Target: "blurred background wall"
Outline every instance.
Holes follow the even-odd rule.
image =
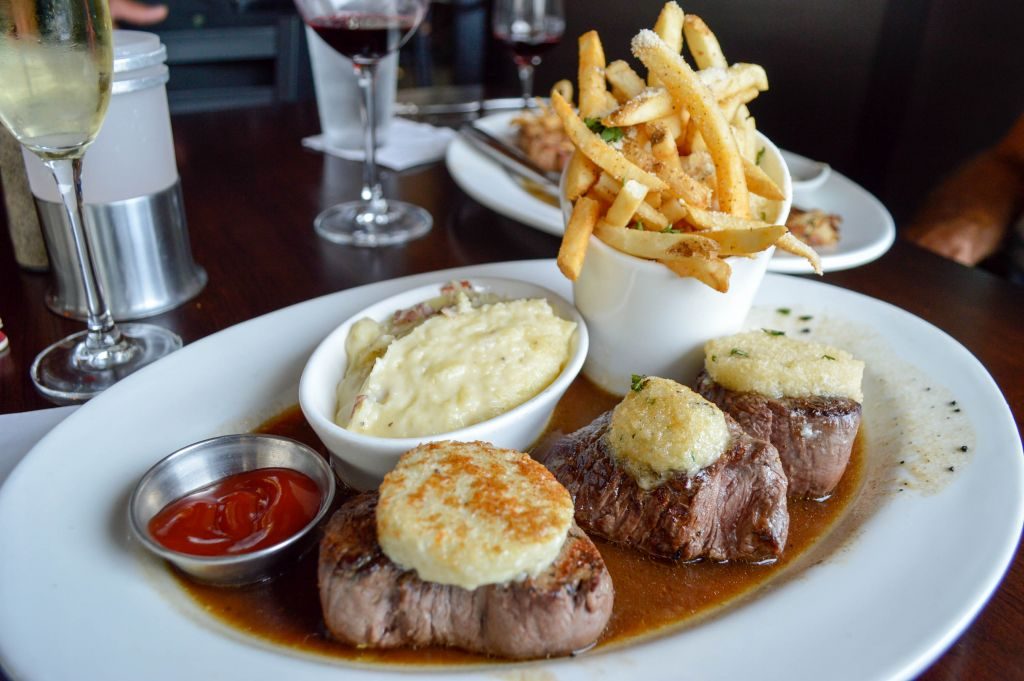
[[[687,0],[681,3],[685,12],[700,14],[716,33],[729,60],[764,64],[772,87],[750,107],[761,129],[781,146],[814,158],[825,160],[878,195],[900,224],[908,219],[932,185],[963,160],[996,141],[1024,109],[1024,2],[991,0],[763,0]],[[160,33],[168,47],[171,67],[170,95],[174,112],[302,100],[313,97],[303,29],[289,0],[169,0],[171,11],[165,23],[145,29]],[[509,55],[490,37],[488,0],[435,0],[425,27],[403,51],[400,87],[482,84],[486,95],[515,95],[518,86]],[[562,43],[549,54],[537,71],[536,92],[543,93],[560,77],[576,78],[576,36],[593,28],[601,33],[609,60],[628,57],[628,41],[638,29],[652,26],[663,0],[566,0],[567,30]]]

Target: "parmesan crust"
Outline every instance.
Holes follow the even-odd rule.
[[[845,351],[828,345],[791,338],[777,331],[762,329],[708,341],[705,345],[705,369],[712,380],[727,389],[739,392],[753,392],[773,398],[822,396],[846,397],[862,403],[863,397],[861,385],[865,364]]]
[[[606,442],[617,462],[627,469],[642,488],[651,490],[673,474],[682,473],[693,475],[718,460],[725,451],[729,441],[728,427],[723,412],[714,404],[685,386],[668,379],[651,377],[636,381],[634,387],[614,409]]]
[[[421,445],[404,454],[382,483],[376,517],[378,540],[385,555],[403,568],[415,570],[422,580],[472,589],[488,584],[499,584],[536,575],[549,566],[559,554],[573,520],[574,508],[569,493],[546,468],[525,454],[480,442],[467,443],[447,441]]]

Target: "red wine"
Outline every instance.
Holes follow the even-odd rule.
[[[561,38],[564,31],[564,22],[559,19],[549,18],[544,22],[545,26],[526,32],[515,32],[496,27],[494,32],[496,38],[507,46],[512,52],[514,61],[518,64],[539,64],[541,55],[557,45]]]
[[[379,15],[354,13],[342,13],[340,14],[313,18],[307,22],[322,39],[338,52],[356,61],[375,61],[398,49],[416,27],[417,21],[415,17]]]
[[[509,40],[503,41],[513,53],[513,59],[517,62],[532,63],[534,59],[538,58],[544,53],[556,46],[559,42],[559,37],[554,37],[538,42],[529,42],[518,40]]]

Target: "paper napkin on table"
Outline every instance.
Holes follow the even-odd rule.
[[[449,128],[440,127],[396,117],[392,120],[385,145],[377,149],[376,159],[379,165],[398,171],[439,160],[444,157],[448,144],[455,136],[455,131]],[[303,146],[350,160],[361,161],[365,157],[362,149],[344,149],[331,144],[323,133],[302,139]]]
[[[59,407],[27,412],[0,415],[0,486],[24,456],[44,435],[79,407],[71,406],[69,407]]]

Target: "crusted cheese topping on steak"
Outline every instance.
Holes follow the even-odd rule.
[[[718,460],[728,446],[729,434],[724,414],[716,405],[687,387],[668,379],[650,377],[635,380],[633,388],[614,409],[606,442],[618,463],[627,469],[642,488],[650,490],[675,473],[694,474]]]
[[[791,338],[777,331],[763,328],[709,341],[705,345],[705,369],[712,380],[727,389],[739,392],[752,392],[774,398],[819,396],[846,397],[862,403],[863,397],[861,385],[864,367],[864,363],[845,351],[828,345]]]
[[[380,486],[376,517],[378,540],[384,553],[402,568],[415,570],[422,580],[472,589],[488,584],[498,584],[539,574],[554,561],[566,539],[575,514],[569,493],[546,468],[525,454],[479,442],[464,443],[447,441],[421,445],[405,453]]]

